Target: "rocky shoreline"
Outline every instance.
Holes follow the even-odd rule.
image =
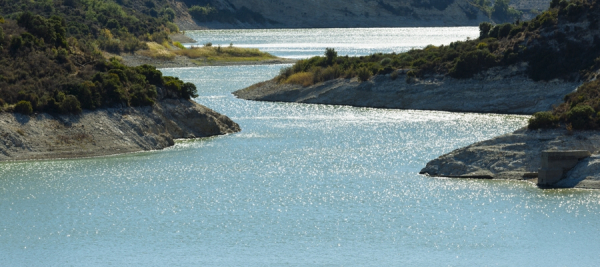
[[[0,161],[29,160],[93,157],[162,149],[174,145],[174,139],[206,137],[240,132],[240,126],[228,118],[206,107],[189,100],[179,99],[163,99],[151,107],[137,107],[105,108],[93,111],[85,111],[79,115],[53,115],[44,113],[28,116],[16,113],[0,113],[0,134],[3,140],[0,144]]]
[[[279,84],[273,80],[257,84],[232,93],[239,98],[248,100],[340,105],[363,107],[430,110],[457,112],[493,113],[508,114],[532,114],[536,112],[550,110],[552,106],[561,103],[565,95],[574,91],[581,84],[559,80],[547,82],[537,82],[530,79],[524,74],[528,65],[525,63],[508,67],[498,67],[483,72],[470,79],[455,79],[448,76],[431,76],[420,79],[407,78],[406,70],[398,70],[396,74],[377,75],[365,82],[360,82],[357,78],[351,79],[337,79],[307,87],[293,84]]]
[[[551,110],[553,105],[561,103],[565,95],[574,91],[581,84],[557,80],[546,82],[534,82],[523,73],[528,65],[522,64],[504,68],[496,68],[485,71],[470,79],[459,80],[443,76],[434,76],[421,79],[407,79],[405,71],[400,70],[395,80],[389,75],[378,75],[365,82],[360,82],[356,79],[339,79],[307,87],[288,84],[279,84],[274,80],[263,82],[233,93],[237,97],[248,100],[343,105],[363,107],[433,110],[456,112],[466,112],[512,114],[531,114],[541,111]],[[584,131],[570,132],[564,129],[538,130],[530,130],[523,128],[515,132],[471,145],[441,156],[427,164],[420,174],[439,177],[486,179],[504,179],[529,181],[537,184],[538,172],[540,168],[542,151],[584,150],[591,153],[592,157],[583,160],[573,169],[564,175],[562,180],[549,188],[573,188],[600,189],[600,131]]]
[[[600,157],[598,153],[600,149],[600,131],[584,131],[572,132],[562,129],[538,130],[528,130],[524,128],[514,132],[462,148],[441,156],[427,164],[425,168],[421,170],[421,174],[437,177],[522,180],[537,183],[537,175],[541,165],[541,155],[543,151],[586,150],[594,155],[579,162],[576,167],[564,175],[563,179],[549,187],[554,188],[569,188],[600,189]]]

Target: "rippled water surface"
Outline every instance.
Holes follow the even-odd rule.
[[[335,48],[341,56],[345,55],[356,56],[366,55],[379,52],[388,53],[397,52],[404,52],[414,48],[420,48],[431,44],[436,45],[447,45],[455,41],[479,37],[479,27],[453,27],[451,28],[368,28],[346,29],[291,29],[269,30],[227,30],[193,31],[185,32],[199,43],[185,45],[202,45],[210,42],[214,45],[229,46],[230,44],[241,47],[257,48],[280,57],[291,58],[305,58],[324,54],[325,48]]]
[[[600,194],[595,191],[571,190],[541,190],[530,184],[518,182],[428,178],[417,174],[428,161],[462,146],[515,130],[526,124],[526,117],[516,116],[394,110],[242,101],[234,98],[229,92],[275,76],[282,66],[245,66],[177,69],[164,69],[165,73],[196,83],[201,94],[197,101],[229,116],[241,125],[243,132],[232,135],[180,142],[167,150],[91,159],[0,163],[0,261],[2,266],[373,266],[596,266],[600,253]]]

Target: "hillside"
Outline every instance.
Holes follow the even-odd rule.
[[[188,98],[195,96],[195,86],[172,77],[162,77],[161,73],[151,66],[143,66],[132,68],[126,66],[116,59],[106,60],[102,55],[103,51],[116,53],[129,52],[147,48],[145,41],[163,42],[171,31],[177,32],[176,25],[171,22],[174,18],[173,10],[169,9],[165,1],[160,0],[140,1],[124,1],[122,5],[112,1],[84,0],[48,1],[9,1],[1,0],[0,5],[1,9],[0,22],[0,77],[0,110],[30,114],[34,112],[69,113],[79,113],[84,109],[93,110],[98,108],[118,105],[127,106],[142,106],[151,105],[157,100],[157,87],[165,89],[173,98]],[[138,8],[142,2],[146,8]]]
[[[465,0],[405,0],[401,1],[383,0],[372,1],[358,0],[327,0],[303,1],[283,0],[274,2],[262,0],[180,0],[189,10],[192,16],[200,26],[211,28],[286,28],[383,27],[414,27],[437,26],[475,26],[484,21],[493,21],[497,22],[512,21],[519,18],[504,14],[509,10],[499,10],[493,14],[493,2],[507,2],[508,0],[493,1]],[[190,27],[189,21],[182,20],[177,22],[185,28]],[[545,9],[550,0],[539,0],[546,1]]]
[[[126,0],[110,1],[88,0],[32,1],[26,0],[12,1],[0,0],[0,114],[2,118],[0,160],[95,156],[163,148],[173,144],[173,138],[192,138],[237,132],[240,128],[228,118],[190,100],[198,95],[196,86],[173,77],[164,76],[155,67],[148,65],[133,67],[125,66],[117,56],[106,60],[105,56],[108,52],[117,54],[130,53],[148,48],[148,42],[171,44],[169,34],[179,31],[174,23],[175,13],[164,0]],[[124,117],[135,113],[134,121],[125,121],[114,114],[120,114]]]
[[[594,79],[600,66],[600,33],[599,26],[600,8],[596,1],[575,0],[569,1],[554,1],[552,7],[532,20],[513,24],[494,25],[484,22],[480,26],[481,37],[475,40],[455,42],[447,46],[432,46],[398,54],[376,54],[364,57],[341,57],[332,49],[327,50],[324,57],[316,57],[300,61],[291,68],[284,69],[278,77],[268,83],[256,85],[235,93],[240,97],[251,99],[318,103],[401,108],[436,109],[455,111],[512,113],[530,113],[551,109],[562,102],[565,94],[572,92],[577,84]],[[560,106],[553,116],[536,116],[545,122],[536,127],[557,126],[559,119],[568,124],[582,113],[586,123],[575,123],[574,128],[596,128],[595,123],[587,123],[600,109],[596,94],[598,83],[590,83],[577,93],[566,98],[568,103]],[[522,97],[531,104],[514,108],[520,91],[533,93]],[[452,97],[440,97],[447,94],[457,97],[461,104],[451,104]],[[485,96],[498,93],[513,97],[502,98]],[[367,103],[375,99],[385,99],[377,105]],[[548,88],[537,93],[530,90],[538,88]],[[303,90],[289,91],[293,88],[304,86]],[[481,96],[468,101],[473,96],[472,91]],[[577,108],[577,104],[587,104],[585,108]],[[347,95],[361,95],[355,99]],[[503,79],[510,82],[495,82]]]

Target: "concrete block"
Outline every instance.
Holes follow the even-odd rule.
[[[570,150],[568,151],[543,151],[541,157],[541,169],[539,170],[538,185],[545,186],[550,186],[561,180],[567,172],[577,165],[580,160],[591,156],[591,152],[584,150]]]

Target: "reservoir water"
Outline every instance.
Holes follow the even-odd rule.
[[[580,190],[541,190],[531,184],[520,182],[431,178],[417,174],[428,161],[460,147],[512,131],[525,125],[528,117],[520,116],[358,108],[334,106],[255,102],[236,99],[231,92],[277,75],[282,65],[163,69],[164,74],[177,76],[198,86],[200,96],[197,101],[229,116],[241,125],[243,132],[233,135],[182,141],[167,150],[89,159],[0,163],[0,261],[2,266],[475,266],[596,266],[600,254],[600,192]],[[262,31],[262,40],[254,45],[276,47],[274,54],[300,58],[306,55],[303,51],[293,52],[295,44],[283,45],[278,30]],[[346,43],[353,30],[340,37],[333,28],[329,33],[332,38],[326,46]],[[216,31],[200,35],[214,34],[215,39],[227,34],[251,37],[254,31]],[[476,36],[476,29],[471,27],[467,34],[446,37],[440,44]],[[396,51],[397,40],[379,46],[384,51]],[[443,35],[448,28],[425,30]],[[369,45],[357,43],[360,50]]]

